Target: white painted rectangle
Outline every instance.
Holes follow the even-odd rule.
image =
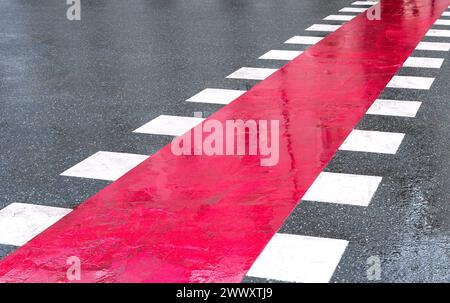
[[[219,89],[211,88],[207,88],[202,91],[198,93],[185,101],[189,102],[208,103],[215,104],[229,104],[247,91],[243,90]]]
[[[312,31],[329,32],[333,32],[340,28],[343,25],[338,25],[320,24],[314,24],[306,29],[306,31]]]
[[[426,34],[426,36],[433,37],[450,37],[450,30],[446,30],[430,29]]]
[[[387,87],[394,88],[414,89],[429,90],[434,82],[435,78],[428,77],[408,76],[394,76],[391,80],[387,85]]]
[[[283,50],[271,50],[259,57],[259,59],[274,60],[288,60],[288,61],[293,59],[300,55],[303,51]]]
[[[135,154],[100,151],[80,162],[72,167],[61,173],[62,176],[77,177],[112,181],[116,180],[148,158],[150,156]]]
[[[409,57],[404,63],[404,67],[428,68],[433,68],[437,69],[441,68],[442,64],[443,64],[444,60],[443,58],[438,58],[418,57]]]
[[[353,7],[345,7],[343,8],[342,9],[338,11],[341,12],[350,12],[361,13],[367,10],[367,8]]]
[[[386,132],[376,131],[358,130],[354,129],[342,144],[339,149],[340,150],[375,153],[394,154],[396,153],[405,135],[406,134],[400,133]]]
[[[450,43],[434,42],[420,42],[416,48],[416,50],[420,50],[439,51],[450,51]]]
[[[326,17],[322,20],[339,21],[349,21],[357,16],[351,15],[330,15]]]
[[[450,12],[445,11],[447,12],[443,12],[442,16],[449,17],[450,17]]]
[[[313,45],[315,44],[324,38],[325,37],[306,36],[294,36],[286,41],[285,44],[296,44]]]
[[[261,80],[263,80],[270,76],[272,74],[277,71],[277,69],[267,68],[242,67],[236,71],[226,77],[226,78],[237,79]]]
[[[13,203],[0,210],[0,244],[17,246],[21,246],[61,219],[61,218],[71,212],[71,209],[62,208],[39,205],[19,203]]]
[[[288,234],[276,233],[266,246],[248,272],[247,276],[281,281],[303,283],[328,283],[330,280],[348,244],[348,241],[336,239],[312,237]]]
[[[362,206],[368,206],[382,179],[382,177],[374,176],[347,174],[326,172],[322,172],[314,182],[302,198],[304,200],[351,205]]]
[[[367,112],[367,114],[374,115],[396,116],[401,117],[415,117],[422,103],[418,101],[401,101],[395,100],[377,99],[372,105]]]
[[[435,25],[450,25],[450,20],[442,19],[438,19],[435,23]]]
[[[378,4],[378,1],[355,1],[357,2],[353,2],[352,5],[370,5],[370,6]]]
[[[205,118],[193,117],[178,116],[166,115],[160,115],[132,132],[139,133],[152,134],[161,135],[178,136],[182,135],[190,130],[202,122]]]

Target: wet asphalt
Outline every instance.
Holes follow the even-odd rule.
[[[65,1],[56,0],[28,1],[2,0],[0,7],[0,209],[14,202],[73,208],[108,184],[99,180],[63,177],[60,173],[100,150],[150,155],[171,141],[171,137],[131,133],[135,129],[162,114],[192,116],[194,112],[201,111],[207,116],[219,109],[221,105],[188,103],[183,101],[207,87],[238,89],[249,89],[256,81],[225,79],[228,74],[243,66],[280,68],[285,62],[256,59],[270,49],[304,50],[306,46],[282,44],[293,35],[325,35],[303,30],[315,23],[342,24],[321,19],[351,4],[352,0],[325,0],[305,1],[285,0],[207,1],[83,0],[81,21],[67,21]],[[434,76],[436,80],[430,91],[385,89],[380,98],[423,101],[416,118],[364,116],[357,129],[403,132],[406,136],[396,155],[338,151],[325,171],[383,176],[383,180],[368,208],[363,207],[301,201],[279,232],[349,240],[349,244],[331,282],[367,282],[367,258],[377,255],[381,261],[381,282],[450,282],[450,129],[449,84],[450,56],[447,52],[415,51],[413,55],[446,58],[442,69],[402,68],[399,75]],[[13,251],[16,247],[0,245],[0,258]],[[438,38],[426,37],[425,41],[443,41]],[[244,281],[265,281],[247,277]]]

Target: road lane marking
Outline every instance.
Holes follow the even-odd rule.
[[[298,56],[302,53],[302,51],[284,50],[271,50],[259,57],[259,59],[274,60],[288,60],[288,61],[292,60]]]
[[[133,131],[135,133],[152,134],[159,135],[178,136],[182,135],[190,130],[202,122],[205,118],[193,117],[182,116],[168,115],[161,115]]]
[[[402,117],[415,117],[422,103],[418,101],[405,101],[382,99],[377,99],[372,105],[369,109],[366,114],[375,115],[395,116]]]
[[[386,132],[376,131],[360,130],[354,129],[346,139],[340,147],[339,150],[365,152],[375,153],[394,154],[396,153],[405,135],[406,134],[400,133]]]
[[[13,203],[0,210],[0,244],[17,246],[21,246],[52,225],[66,215],[71,212],[71,209],[63,208],[32,204],[18,203]]]
[[[373,176],[325,172],[321,172],[317,178],[305,194],[302,199],[308,201],[322,202],[338,204],[343,204],[367,207],[376,191],[383,177]]]
[[[434,82],[435,78],[429,77],[407,76],[394,76],[391,80],[387,85],[386,87],[391,88],[417,89],[425,90],[429,90]]]
[[[307,36],[295,36],[291,38],[284,42],[286,44],[300,44],[313,45],[317,43],[323,39],[325,37]]]
[[[328,283],[332,276],[348,244],[348,241],[336,239],[313,237],[288,234],[280,233],[276,233],[258,257],[248,272],[246,276],[261,278],[290,282],[307,283]]]
[[[111,152],[104,151],[100,151],[85,159],[72,167],[61,173],[62,176],[86,178],[103,180],[114,181],[116,180],[141,163],[146,160],[149,156],[136,154]]]
[[[269,68],[262,68],[246,67],[242,67],[236,71],[226,77],[226,78],[233,79],[238,79],[259,80],[264,80],[275,72],[277,71],[277,69]]]
[[[215,104],[228,104],[236,99],[246,92],[245,90],[220,89],[213,88],[206,88],[200,92],[185,101],[189,102],[208,103]]]

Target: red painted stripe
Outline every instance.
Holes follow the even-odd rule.
[[[409,1],[383,0],[381,21],[369,21],[363,14],[347,23],[232,103],[210,117],[222,121],[229,119],[279,119],[281,128],[279,165],[271,167],[259,166],[259,157],[240,157],[174,156],[168,145],[136,168],[88,200],[70,214],[1,262],[0,271],[1,281],[66,281],[67,257],[77,256],[81,259],[82,281],[142,281],[173,282],[240,281],[261,251],[317,176],[329,161],[345,138],[354,127],[434,22],[449,5],[448,0],[413,0]]]

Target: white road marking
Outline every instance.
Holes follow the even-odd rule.
[[[370,5],[370,6],[378,4],[378,1],[355,1],[357,2],[353,2],[352,5]]]
[[[448,11],[444,12],[443,12],[442,16],[450,17],[450,12],[446,12]]]
[[[298,44],[313,45],[315,44],[324,38],[325,37],[307,36],[294,36],[286,41],[285,44]]]
[[[350,12],[361,13],[367,10],[367,8],[353,7],[345,7],[343,8],[342,9],[338,11],[341,12]]]
[[[243,90],[219,89],[211,88],[207,88],[202,91],[198,93],[185,101],[189,102],[208,103],[215,104],[229,104],[247,91]]]
[[[351,205],[360,206],[368,206],[382,179],[382,177],[361,175],[347,174],[326,172],[322,172],[305,194],[302,199],[303,200]]]
[[[450,25],[450,20],[440,19],[438,19],[435,23],[435,25]]]
[[[270,50],[270,51],[259,57],[259,59],[274,60],[291,60],[295,58],[300,55],[303,51],[283,50]]]
[[[444,60],[443,58],[438,58],[418,57],[409,57],[405,62],[403,66],[406,67],[428,68],[441,68],[442,64],[443,64]]]
[[[367,112],[367,114],[376,115],[394,116],[405,117],[415,117],[422,103],[418,101],[401,101],[395,100],[377,99],[372,105]]]
[[[416,48],[416,50],[420,50],[439,51],[450,51],[450,43],[434,42],[420,42]]]
[[[446,30],[430,29],[426,34],[425,36],[434,37],[450,37],[450,30]]]
[[[161,135],[178,136],[182,135],[190,130],[202,122],[205,118],[193,117],[178,116],[166,115],[161,115],[133,131],[135,133],[140,133]]]
[[[340,21],[349,21],[357,16],[351,15],[330,15],[326,17],[322,20]]]
[[[266,68],[265,68],[242,67],[236,71],[226,77],[226,78],[237,79],[262,80],[266,79],[278,69]]]
[[[340,28],[343,25],[338,25],[320,24],[314,24],[306,29],[306,31],[314,31],[329,32],[333,32]]]
[[[376,153],[395,154],[397,151],[405,135],[406,134],[400,133],[386,132],[376,131],[358,130],[354,129],[342,144],[339,149],[340,150]]]
[[[138,165],[150,156],[135,154],[100,151],[80,162],[62,173],[61,175],[65,176],[87,178],[114,181]]]
[[[387,85],[387,87],[394,88],[417,89],[427,90],[430,89],[435,79],[435,78],[428,77],[406,76],[394,76],[391,80]]]
[[[21,246],[52,225],[66,215],[71,212],[71,209],[46,206],[41,205],[18,203],[13,203],[0,210],[0,244],[8,245]]]
[[[270,279],[289,282],[318,283],[325,283],[329,282],[348,244],[348,241],[336,239],[313,237],[288,234],[276,233],[266,246],[248,272],[247,276]]]

